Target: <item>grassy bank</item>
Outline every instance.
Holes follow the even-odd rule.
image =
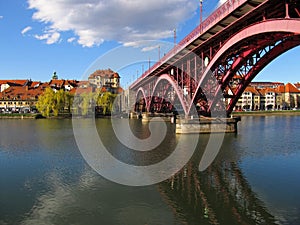
[[[236,112],[232,112],[232,115],[235,116],[268,116],[281,115],[279,116],[286,115],[300,115],[300,110],[280,110],[276,111],[248,111]]]

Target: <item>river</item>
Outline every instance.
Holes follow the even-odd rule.
[[[198,171],[199,162],[205,150],[210,135],[201,135],[192,159],[178,172],[164,181],[152,185],[137,187],[118,184],[102,177],[85,161],[74,137],[72,121],[68,119],[60,120],[0,120],[0,225],[33,224],[85,224],[125,225],[214,224],[300,224],[300,117],[296,116],[250,116],[242,118],[238,125],[238,134],[225,134],[222,147],[213,163],[203,172]],[[113,156],[129,164],[148,165],[158,162],[172,153],[172,146],[178,144],[178,135],[173,134],[174,128],[172,124],[167,125],[168,134],[158,149],[148,152],[131,151],[118,142],[107,119],[97,119],[95,123],[102,141]],[[135,133],[144,138],[150,135],[147,125],[138,120],[131,120],[131,126]],[[118,124],[122,127],[122,119]]]

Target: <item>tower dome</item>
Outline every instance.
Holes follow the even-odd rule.
[[[58,73],[54,72],[52,78],[53,80],[57,80],[58,78],[57,74]]]

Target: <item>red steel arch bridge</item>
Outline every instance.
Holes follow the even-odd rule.
[[[187,117],[194,107],[199,115],[211,116],[213,111],[223,110],[229,116],[242,93],[257,74],[276,57],[300,44],[300,0],[228,0],[209,16],[197,27],[131,85],[130,90],[134,92],[136,99],[135,110],[141,112],[169,112],[180,109]]]

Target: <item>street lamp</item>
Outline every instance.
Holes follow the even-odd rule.
[[[176,27],[174,30],[174,48],[175,48],[177,43],[176,38],[177,38]]]
[[[202,23],[202,19],[203,5],[203,0],[200,0],[200,26]]]
[[[159,62],[160,60],[161,51],[160,53],[161,48],[160,50],[160,44],[158,47],[158,58]]]
[[[202,16],[203,12],[203,0],[199,0],[200,2],[200,21],[199,28],[199,32],[202,33],[202,18],[203,14]]]

